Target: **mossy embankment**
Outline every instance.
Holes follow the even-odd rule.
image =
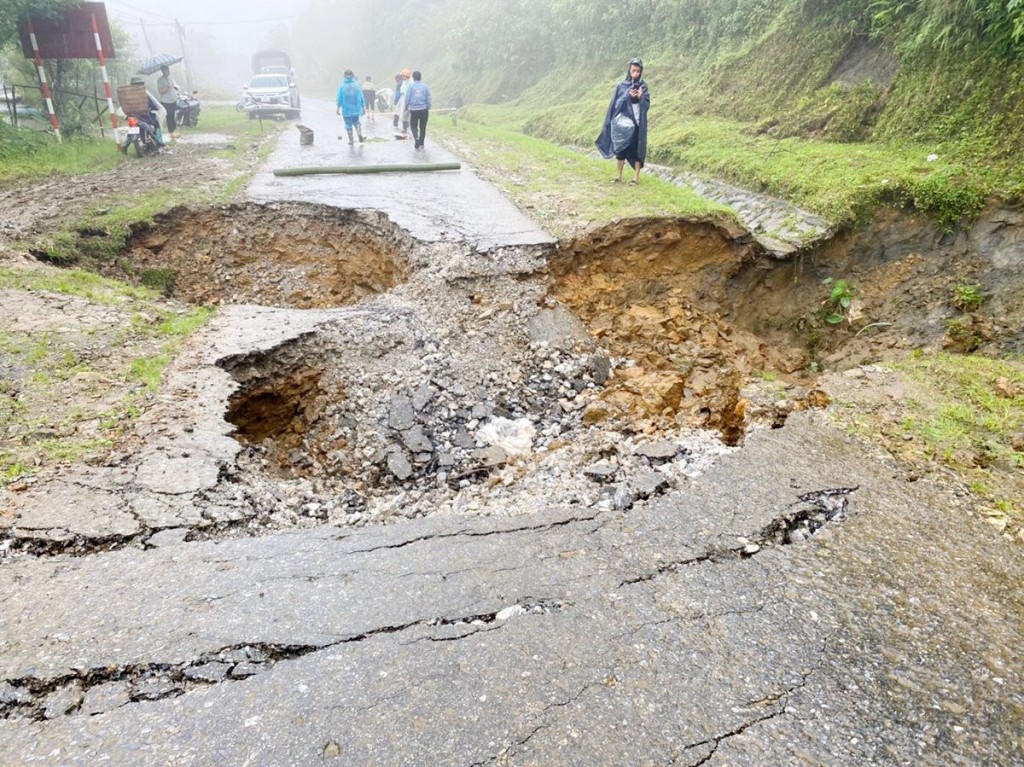
[[[602,21],[609,24],[601,60],[571,39],[583,29],[566,28],[563,45],[577,52],[573,57],[555,41],[506,36],[502,49],[520,63],[512,74],[484,55],[471,71],[450,60],[436,62],[440,91],[459,91],[470,105],[462,110],[467,119],[567,145],[592,148],[613,86],[631,55],[643,55],[652,96],[648,162],[718,178],[791,200],[842,225],[867,220],[880,205],[908,207],[934,215],[945,229],[977,216],[989,199],[1016,200],[1024,194],[1024,46],[1024,12],[971,1],[950,8],[948,3],[827,3],[804,0],[708,2],[651,5],[647,19],[627,17],[631,9]],[[620,25],[643,23],[627,35]],[[546,54],[530,56],[539,46]]]

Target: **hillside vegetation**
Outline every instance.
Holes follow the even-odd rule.
[[[410,65],[422,69],[441,107],[456,94],[469,104],[468,118],[569,145],[592,147],[612,87],[633,55],[642,55],[653,96],[648,161],[715,175],[794,200],[842,222],[858,219],[882,203],[907,204],[935,213],[948,227],[978,212],[988,197],[1016,198],[1024,188],[1024,98],[1024,0],[650,0],[641,4],[597,0],[382,0],[367,18],[346,14],[348,25],[363,32],[354,39],[392,42],[363,52],[346,51],[344,59],[381,72]],[[296,30],[322,28],[334,4],[319,4]],[[396,21],[416,34],[394,35]]]

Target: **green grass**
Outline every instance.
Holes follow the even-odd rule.
[[[49,439],[40,441],[39,446],[50,460],[58,462],[77,462],[110,448],[113,443],[108,439],[79,440],[63,439]],[[8,474],[12,468],[8,468]]]
[[[647,161],[728,181],[752,190],[784,198],[813,211],[840,225],[867,220],[882,204],[909,205],[935,216],[946,229],[977,214],[1000,179],[989,168],[932,145],[908,142],[842,143],[791,138],[778,139],[757,133],[752,123],[681,113],[685,105],[655,98],[651,106]],[[604,104],[594,100],[557,106],[535,105],[530,94],[514,104],[494,106],[473,105],[465,110],[464,119],[503,132],[527,131],[555,143],[592,149],[603,118]]]
[[[141,383],[147,391],[155,391],[159,386],[164,371],[182,342],[198,329],[206,324],[214,314],[214,310],[208,307],[193,307],[187,310],[173,311],[161,308],[154,310],[150,308],[144,313],[136,313],[132,319],[132,328],[140,336],[164,339],[160,353],[134,358],[130,363],[126,375],[126,380]]]
[[[94,303],[108,305],[122,304],[130,300],[151,301],[158,298],[157,292],[148,288],[134,286],[102,277],[92,272],[77,269],[57,270],[30,270],[14,268],[0,268],[0,289],[45,291],[80,297]]]
[[[1024,365],[1014,360],[996,360],[983,357],[945,354],[929,355],[920,354],[912,356],[895,367],[905,372],[941,404],[934,413],[920,415],[914,426],[933,441],[939,451],[951,452],[993,442],[1008,445],[1014,435],[1024,431]],[[1014,453],[1013,458],[1018,465],[1024,463],[1024,453]],[[1007,395],[1016,391],[1016,397]]]
[[[154,356],[137,358],[131,361],[127,374],[128,380],[141,383],[147,390],[152,391],[157,389],[161,381],[163,372],[170,360],[169,355],[161,354]]]
[[[89,327],[52,329],[30,332],[0,330],[0,365],[10,373],[0,387],[0,487],[18,478],[41,462],[76,461],[103,451],[140,414],[147,397],[159,387],[164,371],[185,339],[209,321],[215,311],[205,307],[181,307],[165,302],[151,289],[135,287],[79,270],[40,270],[0,269],[0,289],[51,292],[74,296],[100,306],[112,306],[129,318]],[[24,436],[54,431],[57,436],[25,441]]]
[[[208,307],[194,307],[188,310],[174,313],[164,318],[157,326],[157,333],[170,341],[175,343],[186,338],[201,327],[208,323],[215,311]]]
[[[249,120],[245,113],[237,111],[233,106],[221,105],[207,105],[203,104],[199,119],[199,127],[195,129],[183,128],[188,132],[201,132],[222,133],[236,136],[259,135],[261,131],[259,121]],[[262,132],[267,132],[276,123],[265,120]]]
[[[17,185],[36,182],[58,175],[78,175],[83,173],[104,171],[117,166],[125,159],[118,153],[113,138],[99,139],[76,138],[59,143],[51,136],[44,134],[33,137],[23,137],[14,134],[11,127],[0,130],[0,185]]]
[[[461,121],[455,126],[438,119],[437,132],[468,147],[469,161],[486,176],[498,183],[512,197],[513,201],[557,237],[578,233],[580,225],[593,222],[602,223],[616,219],[644,216],[703,216],[729,210],[701,198],[690,191],[645,175],[638,187],[610,183],[615,174],[615,161],[605,161],[510,130]]]
[[[904,432],[923,442],[925,453],[964,474],[970,483],[996,509],[1006,509],[1024,519],[1024,482],[1009,486],[997,478],[995,470],[1016,478],[1024,468],[1024,453],[1019,449],[1021,436],[1024,432],[1024,361],[1017,359],[1002,360],[966,355],[916,353],[894,366],[913,381],[919,392],[912,403],[912,415],[902,423]]]
[[[9,484],[30,473],[31,470],[29,466],[14,459],[11,453],[5,452],[0,452],[0,488],[6,487]]]

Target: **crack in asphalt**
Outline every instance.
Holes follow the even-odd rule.
[[[732,558],[749,559],[772,545],[785,546],[808,540],[827,525],[845,520],[848,516],[849,500],[848,496],[858,490],[860,486],[823,489],[802,494],[782,512],[755,534],[737,537],[740,545],[732,547],[711,546],[695,556],[666,563],[655,569],[621,580],[616,588],[648,582],[687,566],[708,562],[720,562]]]
[[[30,537],[17,534],[15,527],[0,533],[0,561],[18,555],[38,558],[65,555],[77,558],[99,553],[114,551],[128,546],[140,539],[156,531],[149,530],[144,533],[135,533],[127,535],[113,534],[106,536],[91,536],[77,535],[64,539]],[[64,528],[50,528],[46,532],[54,533]]]
[[[524,749],[529,741],[534,738],[537,734],[551,726],[550,722],[544,721],[537,725],[528,733],[514,742],[506,744],[497,755],[483,761],[471,763],[468,767],[482,767],[491,764],[503,763],[517,751]],[[590,690],[596,687],[605,686],[605,681],[589,682],[581,689],[564,700],[560,701],[555,701],[546,705],[538,716],[545,717],[554,709],[567,707],[578,700]],[[613,674],[606,674],[604,679],[613,678]]]
[[[548,522],[538,525],[523,525],[497,530],[489,530],[475,531],[464,529],[449,533],[442,533],[426,535],[393,544],[386,544],[364,549],[354,549],[345,553],[350,554],[360,554],[373,553],[378,551],[400,549],[423,542],[463,537],[471,538],[504,535],[523,532],[542,532],[579,523],[593,521],[600,512],[594,510],[592,514],[576,516],[554,522]]]
[[[695,762],[686,763],[685,767],[700,767],[710,762],[722,743],[730,738],[738,736],[760,723],[774,719],[787,713],[790,696],[807,685],[812,675],[821,669],[824,661],[820,662],[800,674],[800,681],[776,693],[770,693],[757,700],[743,704],[741,708],[770,704],[781,704],[777,709],[744,722],[730,730],[698,742],[688,744],[670,760],[667,767],[677,767],[681,764],[679,760],[686,752],[705,746],[711,746],[710,752]],[[822,656],[827,649],[829,638],[824,638],[817,652]]]
[[[616,588],[624,587],[652,581],[661,576],[678,570],[684,567],[711,561],[718,561],[724,558],[728,553],[714,547],[702,554],[685,559],[672,561],[661,566],[656,569],[639,575],[624,579],[618,584]]]
[[[788,545],[806,540],[817,533],[827,524],[846,520],[849,503],[848,496],[857,491],[860,486],[848,487],[830,488],[804,493],[779,516],[762,529],[753,539],[759,545],[771,544]]]
[[[91,536],[79,535],[66,539],[27,537],[18,534],[16,526],[0,532],[0,563],[15,555],[38,558],[53,557],[64,555],[77,558],[119,550],[140,543],[147,549],[157,548],[147,544],[148,539],[162,529],[143,526],[142,530],[127,535]],[[582,514],[564,520],[536,525],[525,525],[499,530],[472,531],[463,529],[452,533],[428,535],[393,544],[353,550],[350,554],[371,553],[382,550],[403,548],[420,542],[459,537],[482,537],[532,531],[540,532],[577,523],[594,521],[601,512],[591,509],[591,514]],[[253,514],[231,522],[221,522],[208,527],[182,526],[188,528],[188,542],[218,540],[217,534],[229,533],[235,529],[251,526],[257,515]],[[246,537],[258,539],[260,531]],[[267,535],[273,535],[278,530],[266,530]],[[337,539],[342,540],[351,536],[347,534]],[[49,532],[62,529],[53,527]]]
[[[200,686],[240,681],[268,670],[281,661],[294,660],[316,652],[421,627],[432,629],[453,626],[472,627],[467,633],[449,637],[427,637],[416,640],[455,641],[471,636],[479,631],[499,629],[510,618],[522,615],[538,615],[571,607],[569,603],[553,600],[519,601],[499,611],[452,618],[437,618],[381,627],[321,644],[298,644],[244,643],[204,653],[191,662],[114,665],[79,670],[47,679],[29,676],[0,680],[0,719],[26,719],[41,721],[82,713],[89,690],[117,682],[123,686],[119,705],[91,712],[96,715],[130,703],[161,700],[180,696]]]

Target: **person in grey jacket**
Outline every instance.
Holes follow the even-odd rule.
[[[412,73],[412,82],[408,86],[405,95],[405,108],[409,116],[410,127],[414,138],[414,148],[419,149],[424,147],[426,128],[432,103],[432,98],[430,88],[422,80],[421,72],[417,70]]]

